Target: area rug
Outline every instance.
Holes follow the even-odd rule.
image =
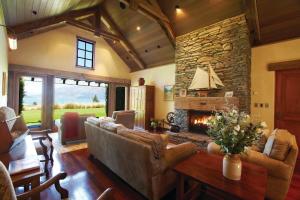
[[[74,143],[71,143],[64,145],[61,144],[58,137],[58,133],[57,132],[49,134],[50,136],[53,140],[53,145],[55,150],[60,154],[62,154],[78,150],[82,149],[86,149],[87,147],[87,143],[82,141]]]

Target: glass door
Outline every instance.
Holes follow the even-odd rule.
[[[31,128],[39,127],[41,126],[42,110],[42,102],[43,78],[37,77],[26,76],[22,76],[19,80],[19,114],[22,114],[27,125]]]

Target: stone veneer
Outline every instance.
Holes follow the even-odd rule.
[[[223,96],[226,91],[234,91],[234,96],[239,98],[240,105],[239,109],[243,111],[250,112],[250,82],[251,48],[249,40],[249,33],[244,14],[240,15],[194,31],[176,38],[176,52],[175,56],[176,70],[175,95],[179,96],[179,90],[183,88],[188,89],[198,66],[206,70],[209,63],[210,63],[215,71],[223,82],[225,86],[223,89],[210,92],[210,96]],[[187,113],[176,110],[176,116],[181,115],[186,117]],[[187,96],[194,96],[197,94],[192,91],[188,91]]]

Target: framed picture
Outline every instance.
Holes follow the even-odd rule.
[[[174,99],[174,86],[172,85],[165,85],[164,88],[164,100],[167,101],[173,101]]]
[[[182,97],[186,97],[187,95],[187,90],[185,89],[180,89],[179,92],[179,96]]]
[[[5,96],[7,93],[7,73],[5,72],[3,72],[2,79],[2,96]]]
[[[233,97],[233,91],[227,91],[229,92],[225,92],[225,97]]]

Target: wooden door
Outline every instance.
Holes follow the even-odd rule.
[[[275,112],[275,127],[278,128],[286,129],[290,132],[296,136],[298,147],[300,144],[300,69],[296,69],[294,70],[282,70],[276,71],[276,77]],[[297,167],[299,171],[300,164],[300,154],[298,154],[298,160],[297,164],[299,167]]]

